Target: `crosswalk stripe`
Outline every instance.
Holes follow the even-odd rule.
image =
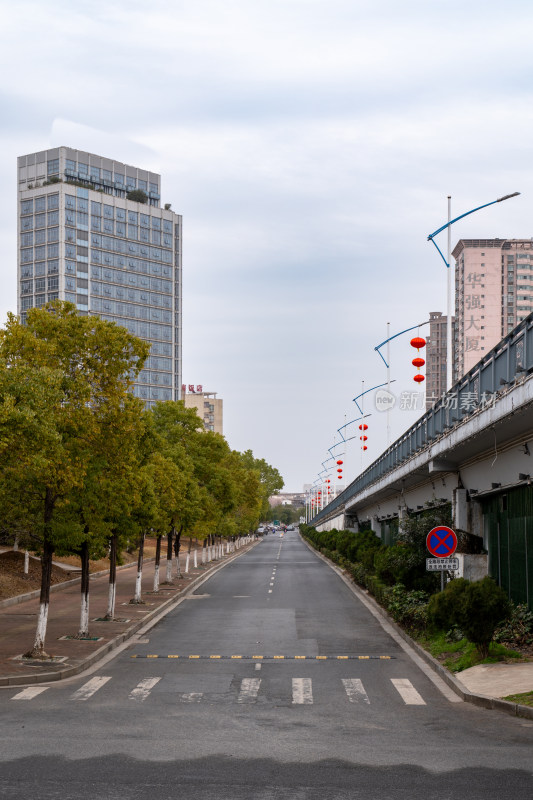
[[[112,678],[110,677],[103,676],[90,679],[88,682],[81,687],[71,696],[70,700],[86,700],[96,693],[101,688]]]
[[[197,693],[193,692],[191,693],[184,693],[180,695],[180,701],[187,703],[191,703],[200,702],[203,696],[202,692]]]
[[[240,703],[248,702],[256,699],[258,694],[261,682],[261,679],[246,678],[242,680],[238,701]]]
[[[361,703],[370,704],[370,701],[366,692],[360,679],[341,679],[350,702],[355,703]]]
[[[416,690],[408,679],[393,679],[390,680],[406,704],[413,705],[427,705],[421,696]]]
[[[292,702],[294,704],[313,704],[312,681],[310,678],[292,678],[292,693],[293,697]]]
[[[129,694],[129,699],[143,701],[149,696],[151,689],[162,679],[159,677],[154,677],[152,678],[146,678],[140,681],[136,688]]]
[[[11,698],[13,700],[30,700],[37,696],[48,689],[48,686],[35,686],[33,687],[28,687],[21,691]]]

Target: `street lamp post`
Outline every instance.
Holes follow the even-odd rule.
[[[451,196],[448,196],[448,222],[428,236],[428,240],[434,244],[443,260],[448,270],[447,275],[447,371],[446,390],[449,391],[453,383],[453,358],[452,335],[452,286],[451,263],[451,225],[463,218],[493,204],[498,203],[519,195],[521,192],[514,192],[466,212],[452,220],[451,217]],[[435,241],[434,237],[444,230],[447,227],[447,260]]]

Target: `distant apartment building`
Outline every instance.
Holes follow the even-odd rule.
[[[149,407],[158,401],[179,399],[181,384],[181,240],[182,218],[160,202],[160,175],[104,157],[63,146],[22,156],[18,160],[18,312],[23,322],[28,310],[56,299],[73,302],[80,314],[91,314],[126,327],[129,332],[150,343],[150,354],[133,387],[134,393]]]
[[[198,416],[202,419],[205,430],[212,431],[223,435],[223,400],[217,397],[217,393],[203,391],[203,385],[191,385],[182,384],[182,399],[186,408],[195,408]]]
[[[454,371],[454,379],[458,380],[474,366],[484,355],[533,310],[533,239],[487,239],[471,240],[461,239],[456,245],[452,253],[456,264],[456,316]]]
[[[426,338],[426,373],[426,410],[430,408],[446,391],[447,351],[447,317],[440,312],[430,312],[430,318],[429,333]],[[452,337],[455,329],[454,319],[452,317]]]

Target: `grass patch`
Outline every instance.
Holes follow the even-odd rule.
[[[528,706],[533,707],[533,691],[530,692],[522,693],[507,696],[503,698],[505,700]]]
[[[513,659],[522,659],[522,654],[497,643],[491,643],[488,657],[484,659],[480,658],[479,654],[474,644],[468,642],[466,638],[453,642],[447,640],[447,634],[442,631],[430,637],[419,638],[418,641],[428,652],[448,669],[453,672],[459,672],[474,666],[481,664],[504,662]]]

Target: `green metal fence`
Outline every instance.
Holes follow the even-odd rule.
[[[486,540],[488,544],[489,562],[489,573],[507,592],[510,598],[516,603],[525,603],[533,611],[533,486],[524,486],[482,501]]]

